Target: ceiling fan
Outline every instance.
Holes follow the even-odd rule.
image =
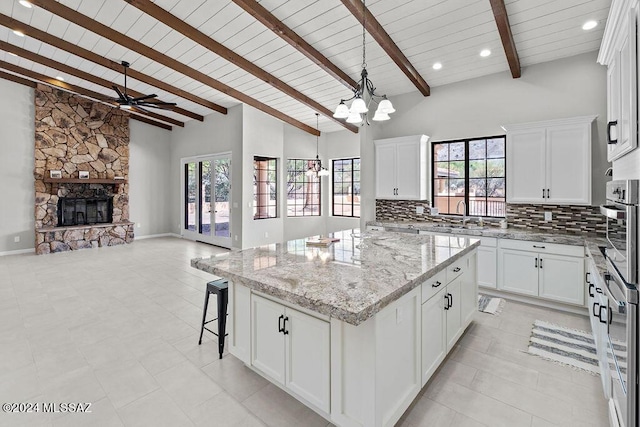
[[[127,94],[127,71],[131,64],[123,60],[121,64],[124,68],[124,91],[123,93],[117,85],[112,86],[118,95],[116,102],[119,104],[121,108],[129,109],[136,108],[140,110],[145,111],[143,107],[149,107],[163,109],[171,109],[178,104],[174,103],[159,101],[149,101],[152,99],[157,98],[156,94],[145,95],[138,97],[133,97]]]

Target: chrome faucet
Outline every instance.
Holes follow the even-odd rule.
[[[463,200],[461,200],[457,203],[456,208],[456,214],[457,214],[461,213],[459,212],[460,204],[462,204],[464,205],[464,209],[462,213],[463,214],[463,218],[462,222],[463,226],[469,221],[469,219],[466,215],[466,211],[467,205],[465,201]]]

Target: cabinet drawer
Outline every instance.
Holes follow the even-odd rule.
[[[543,254],[547,253],[552,254],[572,256],[580,257],[584,257],[584,246],[565,245],[561,244],[537,242],[533,241],[527,241],[507,239],[500,239],[500,247],[504,249],[511,249],[528,251]]]
[[[456,278],[465,272],[468,267],[468,256],[458,260],[453,263],[447,267],[446,274],[447,274],[446,278],[446,282],[449,283]]]
[[[447,271],[443,270],[425,281],[422,285],[422,304],[428,300],[445,287],[447,283],[446,280],[446,272]]]

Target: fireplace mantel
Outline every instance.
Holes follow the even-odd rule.
[[[127,183],[127,180],[123,179],[117,179],[95,178],[82,179],[80,178],[54,178],[46,177],[43,179],[45,183],[63,183],[86,184],[110,184],[117,185]]]

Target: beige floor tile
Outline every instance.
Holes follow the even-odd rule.
[[[151,392],[158,389],[159,386],[151,374],[148,373],[140,363],[134,361],[132,362],[126,362],[118,366],[110,366],[97,369],[95,373],[98,379],[114,406],[118,409]]]
[[[415,401],[412,406],[399,421],[397,427],[420,426],[458,427],[453,422],[456,411],[425,397],[422,397]]]
[[[90,407],[90,413],[69,413],[53,420],[53,427],[83,427],[88,426],[111,427],[122,427],[124,425],[112,404],[107,397],[93,403]]]
[[[457,427],[489,427],[493,424],[484,424],[477,421],[465,415],[460,413],[456,413],[452,421],[452,426]]]
[[[532,369],[524,367],[515,363],[504,360],[499,360],[492,356],[473,350],[460,347],[458,352],[451,358],[460,363],[476,368],[476,369],[494,373],[496,375],[508,380],[531,387],[535,387],[538,379],[538,372]]]
[[[193,408],[198,406],[215,396],[222,391],[222,388],[213,381],[189,361],[185,361],[156,375],[156,380],[167,393],[178,405],[186,413],[190,413]]]
[[[42,391],[37,373],[36,365],[33,362],[32,364],[11,370],[4,371],[0,376],[0,402],[24,402],[31,401],[31,398],[41,395]]]
[[[241,361],[232,356],[224,356],[223,359],[218,359],[200,369],[209,376],[227,392],[237,400],[241,402],[249,397],[269,384],[264,378],[245,366]]]
[[[269,385],[255,393],[242,403],[246,407],[266,424],[272,427],[296,427],[300,426],[311,427],[324,427],[329,422],[273,384]]]
[[[118,410],[119,415],[126,427],[146,427],[150,426],[159,427],[188,427],[194,425],[187,416],[168,395],[164,390],[160,389],[146,395]]]
[[[260,427],[265,425],[245,407],[224,391],[217,394],[217,395],[194,408],[188,413],[192,421],[198,426],[210,426],[213,424],[229,427]]]
[[[147,353],[140,357],[140,362],[152,375],[156,375],[164,371],[188,360],[184,355],[177,350],[171,345],[161,340],[159,343],[149,348]]]

